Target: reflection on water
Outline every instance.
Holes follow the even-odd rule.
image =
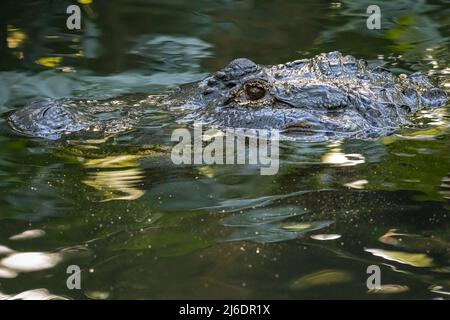
[[[368,184],[368,181],[364,179],[362,180],[358,180],[354,181],[344,184],[344,186],[355,189],[364,189],[364,185]]]
[[[52,294],[46,289],[32,289],[34,290],[29,290],[13,295],[4,294],[0,292],[0,300],[67,300],[67,298],[65,297],[60,296]]]
[[[307,233],[324,228],[332,224],[332,221],[314,221],[306,223],[282,223],[282,221],[292,220],[291,218],[304,214],[305,210],[300,207],[290,207],[270,208],[262,209],[253,209],[246,211],[241,211],[221,220],[222,224],[227,227],[237,228],[237,231],[233,232],[227,239],[229,241],[238,241],[247,240],[264,243],[276,242],[294,239],[301,237]]]
[[[393,261],[400,263],[409,265],[415,267],[432,267],[434,264],[433,259],[425,254],[419,253],[411,253],[396,251],[391,251],[379,249],[366,249],[365,251],[373,254],[374,256],[381,257],[388,260]]]
[[[369,289],[368,293],[373,294],[391,294],[404,293],[408,291],[409,291],[409,287],[404,285],[386,284],[388,285],[381,285],[379,288]]]
[[[290,288],[293,290],[303,290],[310,289],[317,286],[327,286],[341,284],[339,283],[351,282],[353,276],[349,273],[344,271],[334,270],[323,270],[321,271],[306,275],[296,280],[291,284]]]
[[[148,107],[167,89],[198,80],[237,57],[248,57],[260,63],[274,64],[335,50],[367,59],[370,65],[384,66],[397,73],[424,72],[449,90],[448,18],[450,10],[446,1],[409,0],[382,2],[382,30],[365,29],[365,12],[369,1],[343,1],[331,4],[327,1],[204,1],[192,2],[83,0],[83,31],[70,33],[65,27],[67,1],[25,1],[1,6],[0,23],[6,32],[0,34],[0,111],[4,113],[37,98],[87,98],[76,102],[103,120],[112,130],[110,135],[75,137],[62,142],[50,142],[14,136],[0,118],[0,270],[1,288],[0,299],[233,298],[412,298],[449,298],[450,250],[449,224],[450,196],[450,144],[448,107],[418,113],[411,125],[390,136],[368,141],[351,140],[311,143],[285,140],[280,145],[280,172],[274,176],[263,176],[252,166],[174,166],[170,160],[170,136],[174,126],[170,113]],[[68,290],[66,267],[70,264],[79,265],[82,271],[82,291]],[[367,265],[379,265],[382,272],[382,287],[367,290]],[[142,118],[132,119],[133,131],[122,120],[125,113],[133,117],[133,108],[148,108]]]
[[[325,241],[332,240],[336,240],[342,237],[338,234],[317,234],[315,235],[311,235],[310,237],[315,240]]]
[[[36,272],[54,268],[59,264],[70,259],[77,259],[77,258],[89,256],[90,252],[88,248],[81,246],[70,247],[64,248],[55,252],[18,252],[2,246],[3,250],[0,254],[0,278],[16,278],[21,273]]]
[[[143,176],[143,172],[137,169],[125,169],[127,170],[98,172],[89,174],[87,178],[82,182],[104,193],[104,195],[100,201],[121,200],[134,200],[139,198],[145,193],[136,187],[141,181]]]
[[[34,252],[27,252],[23,253],[13,253],[4,258],[0,261],[0,265],[10,270],[17,272],[27,272],[38,271],[52,268],[61,262],[61,256],[56,253]]]
[[[418,250],[429,253],[443,252],[450,251],[450,243],[436,235],[427,235],[413,234],[401,233],[396,230],[390,230],[387,232],[378,239],[381,242],[392,246],[409,250]]]
[[[347,154],[343,153],[340,147],[342,143],[340,140],[329,145],[330,151],[325,154],[322,158],[322,163],[329,164],[341,166],[351,166],[361,164],[365,162],[364,156],[360,154]]]
[[[441,193],[445,199],[449,199],[450,201],[450,176],[446,176],[441,180],[442,182],[440,186],[441,190]]]
[[[139,165],[137,156],[123,155],[125,156],[115,156],[98,159],[92,159],[86,160],[83,164],[84,167],[91,170],[87,175],[86,179],[83,180],[83,183],[96,189],[102,193],[103,195],[100,201],[121,200],[134,200],[140,198],[144,193],[144,191],[139,189],[139,184],[143,182],[144,172],[138,168]],[[96,169],[99,171],[91,172]]]
[[[27,230],[18,234],[14,235],[9,238],[11,240],[27,240],[41,237],[45,235],[46,234],[44,230],[38,229],[35,229],[31,230]]]

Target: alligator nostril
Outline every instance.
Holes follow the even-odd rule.
[[[407,105],[400,105],[400,107],[408,113],[411,113],[412,111],[411,107]]]

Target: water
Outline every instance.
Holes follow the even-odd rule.
[[[448,298],[450,291],[450,157],[449,106],[418,114],[417,127],[401,129],[397,134],[372,141],[347,140],[330,143],[281,142],[279,172],[276,176],[261,176],[253,166],[174,166],[166,150],[173,126],[171,116],[149,109],[144,126],[120,135],[87,139],[78,136],[64,144],[20,137],[10,131],[2,116],[0,130],[0,297],[108,299],[129,298],[361,298],[365,299],[398,298],[424,299]],[[450,92],[449,64],[450,8],[446,0],[381,2],[382,30],[367,30],[365,8],[374,1],[229,1],[114,1],[83,1],[83,31],[68,31],[65,27],[65,1],[5,1],[1,13],[2,41],[0,65],[0,110],[3,114],[39,97],[111,99],[130,104],[140,97],[197,80],[240,56],[265,64],[274,64],[335,50],[367,59],[371,65],[382,65],[400,74],[423,70]],[[81,290],[69,290],[66,285],[68,265],[77,265],[82,269]],[[367,290],[368,266],[377,264],[381,270],[381,290]]]

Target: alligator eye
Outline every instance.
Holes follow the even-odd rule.
[[[258,100],[264,97],[266,92],[266,89],[263,87],[259,85],[255,84],[246,84],[244,89],[247,95],[250,100]]]

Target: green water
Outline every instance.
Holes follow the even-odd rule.
[[[175,166],[164,148],[170,139],[172,118],[150,109],[147,123],[130,132],[95,140],[74,140],[64,144],[17,136],[9,129],[2,115],[0,122],[0,298],[36,295],[42,298],[55,296],[78,299],[257,298],[292,299],[302,298],[425,299],[450,297],[450,120],[448,106],[417,115],[417,127],[400,129],[395,135],[371,141],[348,140],[329,143],[282,142],[280,146],[280,170],[276,176],[260,176],[259,169],[251,166]],[[246,57],[263,64],[275,64],[336,50],[368,60],[371,65],[383,65],[396,73],[425,72],[450,92],[450,7],[448,1],[272,1],[103,1],[82,1],[82,31],[68,31],[65,26],[67,1],[3,1],[0,16],[0,111],[3,115],[31,100],[44,97],[114,99],[127,103],[143,96],[202,78],[237,57]],[[366,29],[366,7],[377,3],[382,9],[381,31]],[[366,284],[370,264],[380,266],[382,290],[369,291]],[[81,290],[69,290],[66,285],[68,265],[81,267]]]

